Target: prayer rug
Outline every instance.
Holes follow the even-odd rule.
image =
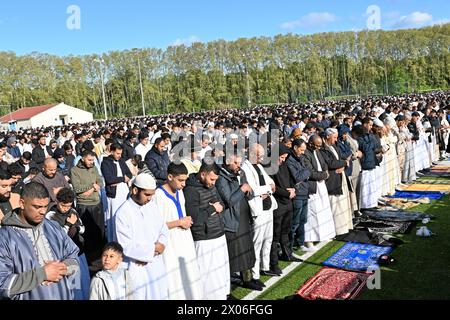
[[[433,170],[450,170],[450,166],[446,165],[437,165],[435,166],[434,166],[430,169]]]
[[[431,172],[427,172],[423,177],[428,177],[426,176],[433,177],[437,177],[435,176],[442,177],[450,177],[450,173],[437,171],[429,171]]]
[[[430,219],[434,217],[432,215],[419,212],[396,210],[398,211],[386,210],[364,210],[363,215],[372,219],[379,220],[388,221],[401,222],[416,221],[420,221],[426,218]]]
[[[378,220],[372,219],[368,217],[359,217],[354,219],[354,229],[373,231],[374,232],[393,233],[404,234],[409,232],[412,226],[412,222],[406,221],[401,222],[397,221],[392,221]]]
[[[379,268],[378,263],[379,256],[392,253],[392,247],[372,245],[373,244],[364,244],[353,242],[348,242],[335,253],[325,261],[323,263],[325,266],[348,270],[365,271],[368,269],[375,269]]]
[[[355,242],[367,244],[371,244],[383,246],[390,246],[394,247],[403,244],[403,241],[399,239],[392,236],[377,232],[373,231],[369,231],[362,228],[360,229],[356,227],[352,230],[350,230],[347,234],[336,236],[335,239],[336,241],[347,242]]]
[[[446,192],[450,192],[450,185],[441,184],[426,184],[422,183],[422,184],[417,183],[399,188],[397,188],[397,190],[402,191],[433,191]]]
[[[298,295],[307,300],[346,300],[355,299],[365,286],[370,275],[370,273],[351,272],[332,268],[324,267],[314,276],[307,281],[303,285],[296,293]]]
[[[414,182],[416,185],[416,183],[420,184],[422,183],[426,184],[430,184],[435,185],[433,184],[442,185],[450,185],[450,179],[433,179],[421,178]]]
[[[427,198],[434,200],[438,200],[442,198],[444,194],[442,192],[434,191],[401,191],[397,190],[393,196],[388,196],[388,198],[406,198],[410,199]]]

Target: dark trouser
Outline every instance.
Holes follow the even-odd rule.
[[[85,241],[84,251],[89,265],[93,265],[93,262],[97,262],[101,258],[102,250],[106,242],[105,239],[105,223],[104,218],[103,207],[100,201],[99,204],[90,206],[81,205],[77,205],[77,211],[85,227],[85,232],[83,236]]]
[[[304,237],[305,233],[304,226],[306,224],[307,220],[308,203],[308,199],[302,199],[296,196],[293,203],[294,208],[293,213],[292,226],[290,231],[289,240],[289,244],[290,250],[293,250],[294,243],[297,242],[300,246],[304,244]]]
[[[288,248],[289,242],[289,235],[292,221],[293,209],[292,202],[287,205],[281,204],[279,202],[278,207],[273,213],[274,217],[273,221],[274,225],[273,232],[273,239],[271,248],[270,259],[270,266],[278,266],[278,250],[277,245],[280,244],[284,255],[286,255],[286,248]]]

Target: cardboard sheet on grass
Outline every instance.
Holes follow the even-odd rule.
[[[430,204],[431,200],[428,198],[409,199],[407,198],[390,198],[384,197],[386,198],[381,198],[381,202],[380,200],[379,203],[383,203],[384,205],[388,205],[398,210],[404,210],[411,209],[422,204]]]
[[[447,193],[450,192],[450,185],[441,184],[420,184],[417,183],[410,185],[399,188],[396,188],[400,191],[434,191],[443,192]]]
[[[367,280],[371,273],[366,273],[354,272],[331,268],[323,267],[316,275],[311,278],[298,290],[296,294],[307,300],[346,300],[355,299],[363,288],[366,286]]]
[[[389,254],[393,251],[392,247],[358,243],[354,242],[348,242],[324,262],[323,265],[346,270],[362,271],[366,272],[369,268],[373,270],[379,268],[378,263],[379,257],[385,254]]]
[[[393,196],[388,196],[388,198],[406,198],[410,199],[427,198],[434,200],[439,200],[445,195],[441,192],[437,191],[401,191],[397,190]]]

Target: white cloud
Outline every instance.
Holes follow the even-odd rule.
[[[337,22],[337,17],[333,14],[326,12],[312,12],[302,17],[298,20],[282,23],[281,28],[290,30],[298,28],[306,28],[319,27],[323,27],[330,23]]]
[[[401,16],[398,21],[394,23],[393,28],[399,29],[408,28],[419,28],[424,26],[429,25],[433,22],[433,18],[431,14],[427,13],[419,12],[417,11],[405,16]]]
[[[193,35],[188,38],[181,39],[177,39],[171,44],[174,46],[179,46],[181,45],[190,46],[195,42],[201,42],[199,38],[197,36]]]

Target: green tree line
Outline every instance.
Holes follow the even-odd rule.
[[[308,35],[289,34],[272,37],[242,38],[235,41],[218,40],[206,43],[197,42],[189,46],[171,46],[166,49],[148,48],[109,52],[102,55],[68,56],[63,57],[35,52],[20,57],[13,52],[0,52],[0,102],[2,115],[18,108],[62,101],[70,105],[93,112],[99,118],[103,116],[102,81],[103,77],[108,114],[116,117],[142,114],[139,74],[140,69],[146,113],[185,112],[268,103],[300,102],[342,95],[393,94],[439,88],[448,88],[450,81],[450,23],[418,29],[387,31],[370,31],[327,33]]]

